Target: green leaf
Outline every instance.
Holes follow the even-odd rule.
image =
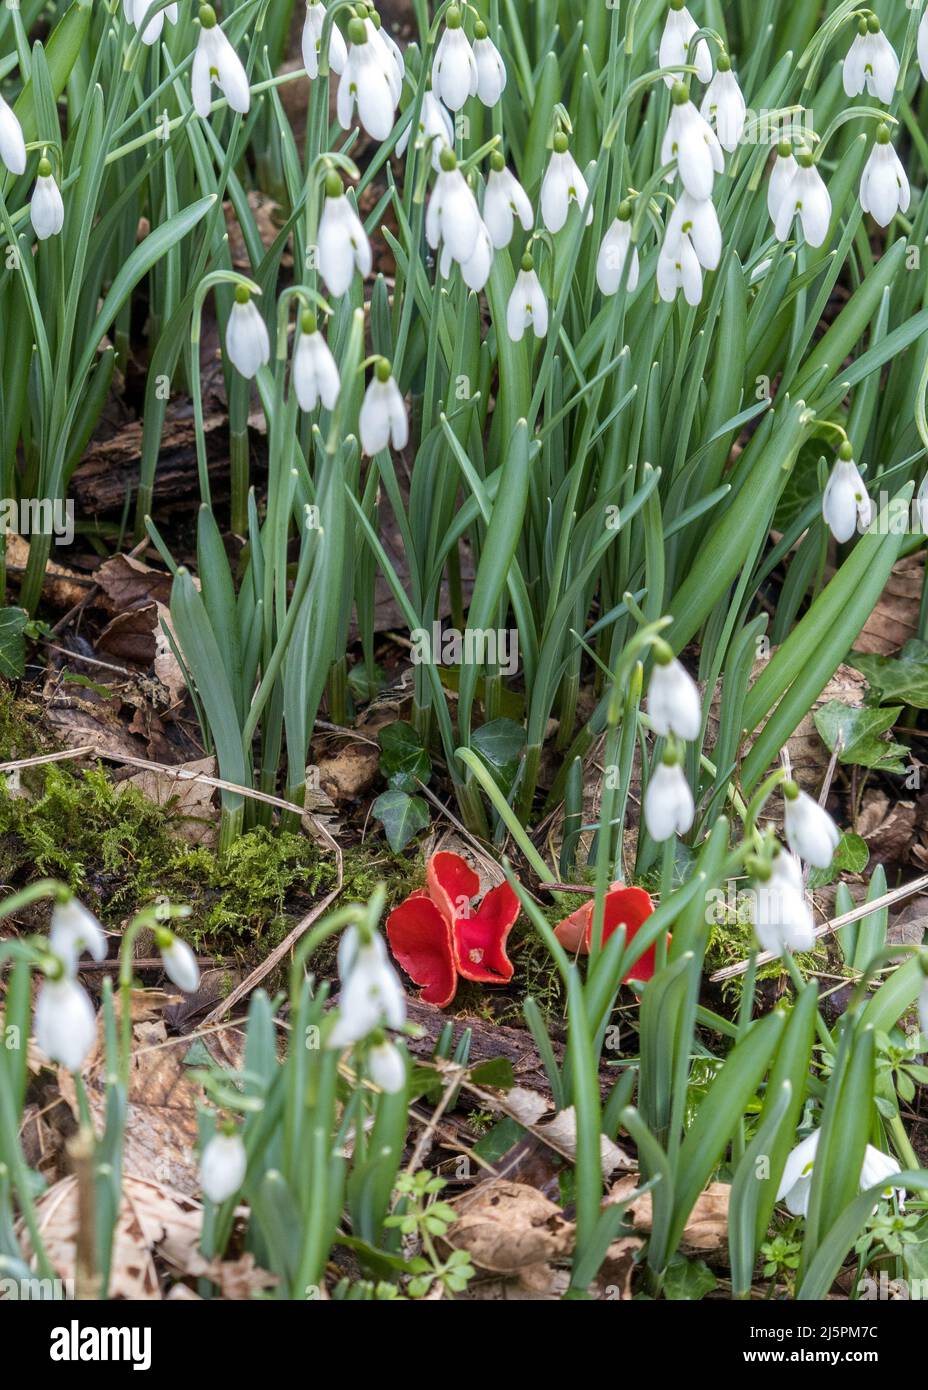
[[[502,717],[493,720],[474,730],[471,739],[471,744],[504,784],[510,785],[515,775],[526,741],[526,732],[523,726],[508,718]]]
[[[487,1086],[503,1090],[510,1090],[515,1085],[515,1077],[511,1061],[503,1056],[487,1060],[476,1067],[471,1074],[471,1079],[476,1085]]]
[[[902,649],[898,657],[887,657],[874,654],[852,653],[849,663],[856,669],[860,670],[872,688],[879,692],[881,705],[889,702],[912,706],[919,709],[928,709],[928,643],[919,639],[910,639]]]
[[[673,1301],[699,1301],[717,1287],[717,1279],[703,1260],[689,1259],[677,1253],[671,1260],[666,1271],[663,1287],[664,1298]]]
[[[402,851],[414,836],[429,825],[429,813],[427,804],[422,798],[408,795],[405,791],[391,790],[380,795],[372,805],[372,813],[383,825],[388,842],[395,853]]]
[[[415,792],[420,781],[427,782],[431,774],[431,761],[418,733],[410,724],[403,721],[397,721],[379,730],[378,739],[381,750],[380,769],[392,789],[404,792]]]
[[[813,889],[822,887],[832,882],[843,872],[859,875],[866,868],[869,858],[869,851],[865,841],[858,835],[849,832],[842,834],[830,866],[826,869],[812,869],[809,878],[809,887]]]
[[[0,676],[8,680],[16,680],[23,675],[25,664],[25,628],[28,621],[28,614],[25,609],[16,607],[0,607]]]
[[[848,706],[838,700],[831,700],[814,713],[815,725],[827,748],[833,753],[840,744],[839,763],[897,773],[903,772],[906,765],[902,760],[903,756],[908,760],[909,752],[906,746],[881,738],[895,723],[901,712],[901,706],[880,709]]]

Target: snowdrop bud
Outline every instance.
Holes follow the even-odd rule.
[[[917,55],[923,77],[928,81],[928,9],[926,9],[920,21],[917,34]]]
[[[372,1046],[368,1054],[368,1069],[371,1080],[383,1091],[390,1094],[400,1093],[406,1086],[406,1068],[404,1058],[398,1047],[385,1039]]]
[[[365,941],[358,926],[351,926],[343,933],[338,952],[338,967],[342,988],[338,1003],[338,1018],[328,1038],[328,1046],[340,1048],[355,1044],[383,1025],[395,1029],[402,1027],[406,1016],[405,996],[399,977],[388,959],[383,939],[376,933]]]
[[[806,900],[803,886],[801,865],[792,854],[780,849],[765,878],[759,869],[752,896],[752,917],[755,933],[762,949],[778,957],[786,949],[793,951],[808,951],[814,943],[814,924],[811,910]]]
[[[490,172],[488,176],[484,200],[483,219],[495,248],[502,249],[508,245],[513,235],[515,218],[517,216],[525,232],[531,231],[534,224],[534,215],[530,201],[520,183],[506,166],[503,155],[498,151],[494,151],[490,159]]]
[[[646,827],[652,839],[660,844],[675,834],[684,834],[691,828],[695,814],[693,796],[682,767],[678,761],[676,752],[668,747],[658,768],[652,773],[645,793],[643,809]]]
[[[531,326],[536,339],[546,336],[548,325],[548,306],[530,254],[522,257],[521,267],[507,305],[507,330],[512,341],[521,341],[526,329]]]
[[[919,1024],[921,1032],[925,1037],[928,1037],[928,975],[926,975],[919,995],[918,1004],[918,1010]]]
[[[698,32],[698,27],[683,0],[672,0],[660,42],[658,59],[660,67],[679,67],[689,62],[688,50],[691,39]],[[708,45],[704,39],[700,39],[696,46],[692,61],[696,67],[699,80],[705,84],[712,78],[712,63]],[[675,80],[672,76],[665,76],[665,83],[672,88]]]
[[[215,12],[211,5],[203,4],[199,10],[200,32],[191,72],[191,87],[193,104],[197,114],[204,118],[208,117],[211,106],[211,86],[214,81],[222,92],[232,110],[245,115],[250,107],[250,90],[246,72],[233,47],[219,26]]]
[[[0,94],[0,160],[11,174],[20,175],[25,171],[27,158],[23,132],[17,116]]]
[[[543,222],[549,232],[556,233],[566,224],[570,201],[576,202],[582,208],[588,197],[588,186],[568,147],[568,137],[562,132],[558,132],[554,137],[552,153],[542,183],[540,201]],[[593,218],[592,205],[587,212],[586,225],[590,225]]]
[[[625,281],[626,261],[631,248],[631,261],[627,283],[628,292],[634,291],[638,284],[640,268],[637,249],[631,242],[631,204],[625,200],[618,208],[617,215],[606,231],[598,254],[596,270],[597,283],[602,293],[607,296],[614,295]]]
[[[681,195],[668,221],[664,244],[664,253],[669,256],[676,254],[681,238],[685,235],[691,243],[700,264],[704,269],[714,270],[718,267],[722,250],[722,236],[717,214],[711,199],[698,201],[685,191]]]
[[[785,835],[793,853],[802,860],[820,869],[825,869],[830,866],[840,839],[840,832],[828,812],[793,782],[785,782],[783,787],[785,804]]]
[[[207,1198],[215,1204],[220,1205],[239,1191],[245,1179],[247,1168],[247,1157],[243,1142],[236,1132],[215,1134],[208,1142],[201,1157],[200,1168],[200,1178],[202,1189]]]
[[[454,134],[450,116],[431,90],[424,93],[419,119],[416,144],[428,146],[433,170],[439,171],[442,150],[453,148]],[[396,145],[396,155],[402,158],[408,147],[411,131],[411,125],[406,127]]]
[[[392,444],[396,450],[402,450],[408,442],[409,433],[405,402],[393,377],[390,361],[381,357],[376,364],[373,377],[366,390],[359,415],[359,432],[363,452],[371,457]]]
[[[302,54],[304,66],[310,79],[316,79],[319,71],[319,59],[323,29],[326,13],[325,5],[319,0],[309,0],[302,33]],[[333,23],[329,40],[328,61],[330,70],[340,75],[344,70],[347,60],[347,48],[343,37],[337,25]]]
[[[473,52],[477,70],[477,94],[480,100],[485,106],[492,107],[498,102],[506,85],[507,75],[502,57],[494,43],[489,37],[487,27],[482,21],[478,21],[475,27],[475,40]]]
[[[425,228],[428,244],[435,250],[440,244],[445,247],[452,258],[460,263],[468,261],[474,253],[481,226],[481,220],[476,200],[463,174],[457,165],[457,160],[452,149],[444,149],[440,157],[440,169],[426,215]]]
[[[828,190],[815,165],[811,153],[804,151],[797,158],[797,170],[782,198],[775,222],[775,232],[778,240],[782,242],[788,238],[795,217],[799,218],[805,239],[809,246],[816,248],[822,245],[827,237],[832,215],[832,204]]]
[[[910,185],[903,166],[891,144],[890,130],[882,124],[878,129],[875,143],[863,171],[860,188],[860,201],[863,212],[869,212],[880,226],[887,227],[897,212],[906,212],[910,202]]]
[[[301,321],[301,329],[294,352],[292,373],[294,387],[301,410],[308,412],[314,410],[320,402],[328,410],[333,410],[338,397],[340,388],[340,378],[337,364],[322,334],[318,331],[316,316],[310,312],[304,312]]]
[[[866,89],[869,95],[888,105],[892,102],[900,65],[894,48],[883,32],[878,17],[872,13],[868,19],[860,19],[858,32],[843,63],[843,82],[845,93],[851,97],[859,96]]]
[[[348,35],[350,46],[346,62],[338,84],[336,108],[339,122],[343,129],[351,129],[355,107],[360,123],[373,140],[385,141],[393,130],[398,94],[394,95],[393,77],[388,75],[383,49],[371,42],[365,21],[356,17],[349,22]]]
[[[30,216],[34,229],[39,240],[44,240],[61,232],[64,218],[64,206],[60,191],[52,173],[52,167],[49,161],[43,157],[38,165],[36,182],[30,205]]]
[[[746,121],[746,104],[738,82],[732,71],[730,58],[724,53],[719,57],[717,71],[705,93],[700,108],[700,115],[714,126],[720,143],[724,150],[731,152],[735,150],[742,136]]]
[[[660,298],[666,302],[673,302],[679,289],[683,289],[686,302],[692,306],[698,305],[701,301],[703,290],[703,275],[699,260],[689,234],[683,233],[674,239],[676,244],[668,246],[666,237],[658,258],[656,277]]]
[[[457,5],[451,5],[445,14],[446,26],[435,52],[432,70],[432,86],[446,106],[455,112],[462,108],[468,98],[478,94],[478,71],[474,53],[463,29],[461,10]]]
[[[661,164],[666,165],[676,160],[678,173],[684,188],[695,200],[703,201],[712,195],[715,174],[724,173],[724,155],[718,137],[690,100],[687,87],[682,83],[675,83],[672,90],[672,107],[660,153]]]
[[[87,992],[68,973],[56,979],[46,979],[39,988],[34,1015],[34,1034],[36,1043],[45,1056],[71,1071],[78,1071],[94,1044],[96,1037],[96,1021],[93,1006]]]
[[[192,993],[197,990],[200,980],[200,971],[194,954],[188,944],[177,937],[166,928],[161,927],[155,930],[155,940],[160,952],[164,969],[170,980],[185,993]]]
[[[270,345],[268,331],[262,316],[252,300],[250,292],[246,286],[238,285],[235,292],[235,300],[230,312],[226,332],[225,346],[229,359],[240,373],[247,379],[253,379],[262,365],[266,365],[270,359]]]
[[[846,543],[858,529],[864,532],[872,521],[872,503],[863,480],[853,459],[853,447],[847,441],[842,445],[824,492],[822,508],[824,519],[836,541]]]
[[[142,40],[145,45],[152,45],[160,38],[166,18],[174,26],[178,23],[178,5],[173,3],[157,13],[142,32]],[[153,0],[124,0],[124,12],[137,29],[141,28],[147,11]]]
[[[778,146],[777,154],[768,184],[767,201],[768,210],[771,220],[775,223],[790,185],[798,170],[798,165],[793,155],[791,144],[787,141],[781,141]]]
[[[49,945],[55,954],[73,966],[81,954],[86,950],[97,963],[103,961],[107,954],[107,943],[100,921],[73,896],[65,902],[56,902],[52,911],[49,935]]]
[[[648,686],[647,711],[655,732],[662,736],[674,735],[686,741],[698,739],[702,725],[701,701],[697,685],[681,663],[673,657],[670,647],[661,642],[655,649],[655,663]]]
[[[372,267],[372,254],[369,241],[358,216],[345,194],[341,179],[335,171],[329,171],[325,181],[325,200],[318,232],[318,252],[319,270],[331,294],[337,298],[349,289],[356,269],[364,277],[370,274]]]

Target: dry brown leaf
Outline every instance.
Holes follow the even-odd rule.
[[[345,800],[354,800],[363,795],[371,785],[377,774],[380,751],[378,746],[365,742],[346,742],[330,755],[317,758],[316,766],[320,789],[335,803]]]
[[[726,1245],[728,1236],[728,1210],[731,1189],[729,1185],[715,1182],[699,1195],[686,1224],[680,1246],[682,1253],[706,1255],[714,1252]],[[649,1191],[636,1198],[632,1197],[638,1182],[638,1175],[627,1175],[614,1185],[607,1200],[611,1203],[628,1201],[625,1219],[631,1222],[636,1232],[647,1233],[651,1231],[652,1215],[652,1199]]]
[[[156,649],[155,630],[157,619],[156,606],[152,603],[146,607],[129,609],[116,615],[102,631],[95,645],[97,651],[145,668],[150,667],[154,661]]]
[[[43,595],[57,608],[69,608],[84,600],[89,590],[89,583],[74,571],[49,560],[46,564],[43,582]],[[30,542],[14,532],[8,532],[6,538],[6,564],[10,570],[25,570],[28,563]]]
[[[570,1106],[559,1112],[551,1121],[535,1127],[534,1132],[573,1161],[576,1154],[576,1118],[574,1106]],[[631,1165],[631,1159],[614,1143],[605,1135],[600,1135],[600,1148],[603,1176],[607,1178],[618,1169],[628,1169]]]
[[[208,757],[163,771],[141,770],[119,784],[120,788],[132,785],[158,806],[169,812],[173,828],[189,844],[213,846],[218,842],[217,815],[213,804],[214,788],[207,783],[174,775],[182,772],[215,778],[217,774],[215,757]]]
[[[154,670],[156,675],[168,691],[172,704],[177,704],[184,700],[187,688],[183,669],[174,653],[168,633],[179,651],[180,649],[173,628],[169,608],[160,602],[157,606],[158,622],[155,629],[155,645]]]
[[[916,810],[914,801],[891,800],[887,794],[877,789],[872,789],[866,795],[854,829],[867,843],[871,856],[871,869],[877,863],[904,863],[908,861],[910,849],[915,838]]]
[[[154,603],[169,604],[172,580],[169,574],[152,568],[137,558],[120,554],[105,561],[94,571],[94,579],[116,613],[122,614],[132,609],[148,608]]]
[[[854,645],[855,651],[885,655],[893,655],[909,640],[920,635],[918,622],[924,577],[924,553],[916,553],[902,558],[894,565],[881,596]]]
[[[499,1273],[512,1274],[571,1254],[574,1242],[574,1228],[556,1204],[528,1185],[502,1180],[489,1180],[457,1202],[461,1214],[447,1235],[447,1242],[452,1248],[466,1250],[476,1266]]]

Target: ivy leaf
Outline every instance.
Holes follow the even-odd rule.
[[[511,1061],[505,1057],[497,1057],[481,1063],[472,1070],[471,1079],[475,1084],[503,1090],[510,1090],[515,1085],[515,1077]]]
[[[848,706],[838,700],[831,700],[814,713],[814,720],[819,733],[830,752],[834,752],[840,741],[839,763],[901,774],[906,770],[910,751],[905,746],[882,737],[895,723],[901,712],[901,706],[882,708]]]
[[[25,629],[29,620],[27,610],[17,607],[2,607],[0,611],[0,676],[9,680],[16,680],[22,676],[25,668]]]
[[[850,664],[865,676],[870,686],[880,693],[880,703],[892,702],[928,710],[928,643],[919,639],[910,639],[896,658],[872,654],[852,653]]]
[[[526,732],[523,726],[508,718],[502,717],[491,721],[474,730],[471,737],[471,745],[486,763],[504,790],[508,791],[512,786],[526,742]]]
[[[427,803],[420,797],[414,797],[401,790],[391,790],[380,795],[372,805],[372,813],[383,825],[388,842],[394,853],[400,853],[415,835],[429,825],[429,813]]]
[[[688,1259],[678,1253],[671,1258],[666,1271],[663,1289],[665,1298],[676,1301],[699,1301],[717,1287],[717,1279],[704,1261],[695,1259]]]
[[[830,866],[825,869],[812,869],[809,878],[809,889],[820,888],[832,882],[843,872],[854,875],[862,873],[869,860],[869,850],[866,843],[861,836],[851,833],[843,833],[840,839]]]
[[[431,765],[429,757],[416,730],[409,724],[403,721],[396,721],[379,730],[378,739],[381,748],[380,769],[390,787],[397,791],[414,792],[420,782],[427,782],[431,774]]]

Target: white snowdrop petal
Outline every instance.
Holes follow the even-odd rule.
[[[27,155],[22,128],[14,111],[0,95],[0,160],[11,174],[20,175],[26,170]]]
[[[199,986],[200,972],[195,956],[189,945],[179,938],[175,937],[170,945],[164,948],[161,953],[163,966],[170,980],[185,993],[194,993]]]
[[[56,980],[46,979],[39,988],[34,1015],[34,1033],[36,1042],[45,1056],[71,1071],[78,1071],[94,1045],[96,1038],[96,1019],[92,1003],[84,988],[69,976]]]
[[[247,1170],[247,1157],[244,1145],[238,1135],[216,1134],[209,1140],[202,1154],[200,1166],[200,1181],[204,1193],[215,1205],[220,1205],[236,1194],[243,1184]]]

